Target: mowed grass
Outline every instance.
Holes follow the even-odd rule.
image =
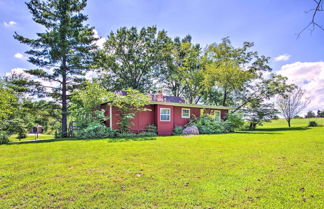
[[[94,140],[64,141],[37,143],[4,145],[0,145],[0,208],[232,208],[323,208],[324,200],[324,173],[323,169],[324,149],[324,127],[306,128],[308,120],[293,120],[293,128],[289,129],[282,119],[265,124],[260,130],[230,134],[214,135],[158,137],[154,140],[146,141],[110,142],[106,140]],[[323,118],[319,122],[324,123]]]

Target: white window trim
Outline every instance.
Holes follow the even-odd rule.
[[[171,108],[160,108],[160,121],[171,121]],[[162,120],[161,116],[163,115],[161,114],[163,109],[164,111],[165,109],[169,110],[169,120]]]
[[[221,111],[219,110],[215,110],[215,112],[219,112],[219,118],[218,122],[221,122]],[[215,119],[216,119],[216,118],[215,117]]]
[[[181,118],[190,118],[190,108],[182,108],[181,111]],[[183,110],[189,110],[189,115],[188,116],[184,116],[183,114]]]

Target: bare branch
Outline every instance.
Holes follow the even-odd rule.
[[[316,22],[316,14],[317,16],[318,12],[322,12],[323,10],[322,0],[314,0],[314,1],[316,4],[315,8],[308,11],[306,11],[306,13],[313,12],[311,20],[302,30],[298,33],[297,38],[298,39],[304,31],[310,28],[311,33],[312,32],[317,28],[318,28],[324,31],[324,26],[321,25]]]

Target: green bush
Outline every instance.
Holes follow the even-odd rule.
[[[137,134],[136,133],[135,137],[144,137],[151,136],[149,137],[157,136],[157,134],[153,132],[141,132]]]
[[[225,133],[234,132],[234,131],[242,129],[244,125],[244,120],[243,120],[241,115],[237,114],[230,114],[232,113],[228,114],[226,121],[223,122],[223,130]]]
[[[106,126],[102,123],[98,122],[93,122],[89,124],[87,124],[89,125],[85,128],[77,132],[76,135],[77,138],[87,139],[94,138],[111,138],[116,136],[116,130],[113,130]]]
[[[173,130],[173,135],[178,135],[182,134],[183,128],[182,126],[176,126]]]
[[[308,126],[311,127],[317,127],[318,125],[316,121],[310,121]]]
[[[244,124],[244,122],[241,116],[237,114],[228,114],[227,119],[226,121],[220,122],[216,121],[213,117],[206,115],[199,117],[201,118],[192,117],[190,121],[186,126],[186,127],[191,126],[197,126],[198,129],[200,134],[212,134],[229,133],[242,128]]]
[[[15,138],[19,139],[23,139],[27,137],[27,134],[25,130],[20,130],[18,133],[17,137]]]
[[[146,132],[153,133],[155,133],[156,135],[157,131],[157,127],[155,125],[151,124],[146,127]]]
[[[134,136],[135,137],[144,137],[151,136],[149,137],[156,136],[157,136],[157,127],[155,125],[151,124],[149,126],[148,124],[145,130],[145,131],[139,133]]]
[[[117,137],[120,138],[130,138],[138,136],[134,133],[128,132],[123,132],[121,133],[117,133]]]
[[[7,144],[9,141],[9,139],[7,135],[3,133],[0,133],[0,144]]]
[[[198,129],[200,134],[215,134],[222,133],[223,131],[221,122],[218,122],[213,118],[209,116],[205,116],[205,115],[197,119],[198,118],[194,118],[193,121],[190,122],[190,126],[197,126]],[[189,126],[188,124],[187,126]]]

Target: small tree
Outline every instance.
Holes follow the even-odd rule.
[[[17,106],[17,99],[15,95],[14,96],[13,91],[9,90],[10,89],[4,88],[0,83],[0,121],[2,121],[8,118],[15,110]]]
[[[265,103],[266,104],[261,103],[253,102],[255,103],[250,103],[247,107],[242,110],[242,112],[244,112],[245,119],[250,123],[249,125],[249,129],[252,130],[254,130],[255,129],[257,125],[262,125],[263,122],[267,122],[271,120],[276,117],[277,110],[275,109],[273,104],[269,104]]]
[[[324,117],[324,110],[320,111],[322,110],[318,110],[317,113],[317,117],[321,117],[319,118]]]
[[[305,114],[305,118],[315,118],[316,116],[316,114],[312,111],[308,111],[306,115]]]
[[[72,98],[73,103],[71,108],[72,114],[73,119],[79,122],[78,125],[80,129],[86,130],[89,132],[94,132],[92,139],[93,138],[100,138],[99,133],[103,133],[100,135],[109,134],[107,128],[102,121],[110,119],[104,115],[104,110],[99,110],[100,104],[107,102],[108,104],[118,108],[121,116],[121,120],[119,124],[121,132],[129,132],[130,122],[138,111],[142,111],[146,110],[145,105],[149,103],[148,97],[136,90],[130,89],[122,92],[122,94],[116,94],[108,91],[95,82],[90,83],[86,83],[86,87],[82,90],[77,90]],[[88,132],[86,135],[90,136]],[[84,134],[84,130],[81,134]]]
[[[129,89],[124,92],[124,95],[117,95],[113,101],[112,100],[112,105],[119,108],[120,113],[121,117],[121,121],[119,123],[121,132],[129,132],[131,124],[130,121],[134,118],[136,113],[140,111],[148,111],[145,107],[145,105],[149,103],[149,98],[145,95],[136,90],[132,89]]]
[[[305,109],[310,102],[310,99],[304,97],[305,92],[300,88],[296,88],[295,90],[288,94],[281,96],[277,99],[277,104],[280,111],[283,116],[286,120],[288,124],[289,127],[291,127],[291,120],[296,116],[303,110]]]
[[[94,82],[85,82],[85,89],[75,91],[72,97],[71,114],[73,120],[77,122],[78,129],[81,129],[76,133],[69,133],[72,135],[76,134],[76,137],[85,138],[101,138],[110,137],[111,135],[110,129],[106,127],[103,121],[110,119],[104,115],[104,110],[98,110],[98,109],[102,103],[112,101],[115,96],[114,94],[101,87],[98,83]]]

